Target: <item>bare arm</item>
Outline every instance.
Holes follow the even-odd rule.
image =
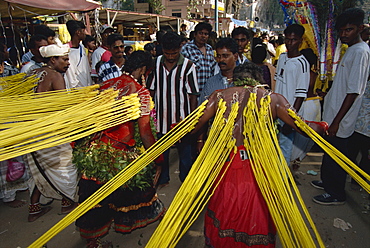
[[[66,89],[65,82],[63,77],[59,72],[55,72],[55,77],[54,75],[52,79],[51,86],[52,90],[59,90]]]
[[[345,98],[339,111],[335,117],[328,130],[328,135],[331,136],[336,136],[336,134],[339,128],[339,125],[341,121],[353,104],[358,95],[358,94],[353,93],[351,94],[347,94]]]
[[[144,115],[146,116],[142,116],[138,119],[138,123],[140,135],[142,141],[144,145],[145,149],[147,149],[152,145],[155,143],[155,139],[152,133],[150,123],[150,119],[149,115]]]
[[[198,104],[197,97],[197,95],[189,94],[190,104],[190,110],[191,112],[195,110]]]

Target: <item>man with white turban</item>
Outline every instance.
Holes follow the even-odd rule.
[[[61,214],[66,214],[73,210],[78,205],[74,201],[76,195],[77,185],[77,172],[76,168],[72,163],[72,149],[69,143],[36,151],[26,155],[32,175],[30,182],[31,201],[30,199],[28,222],[32,222],[48,212],[52,208],[48,207],[41,208],[40,201],[41,194],[45,197],[62,200]],[[54,44],[52,45],[44,46],[40,48],[40,53],[45,59],[46,65],[33,71],[40,79],[35,89],[37,93],[42,92],[66,89],[65,82],[62,73],[66,72],[69,66],[69,56],[68,58],[69,49],[69,45],[58,45]]]

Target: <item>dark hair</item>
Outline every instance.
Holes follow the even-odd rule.
[[[237,43],[234,39],[230,38],[222,38],[216,43],[215,47],[216,49],[219,48],[224,48],[224,47],[230,50],[233,54],[238,53],[238,49],[239,47]]]
[[[337,17],[335,27],[338,30],[342,27],[348,24],[352,24],[358,26],[362,25],[365,16],[365,12],[362,10],[358,8],[351,8],[346,10]]]
[[[5,60],[5,54],[2,52],[0,52],[0,64],[2,64]]]
[[[306,48],[308,49],[304,49],[300,51],[302,55],[306,58],[310,65],[310,66],[318,64],[317,63],[318,58],[317,56],[313,51],[311,48]]]
[[[156,39],[159,44],[161,44],[163,40],[163,37],[166,32],[162,30],[160,30],[156,32]]]
[[[125,46],[124,51],[126,55],[132,48],[133,50],[133,47],[131,46]]]
[[[212,28],[211,24],[210,24],[206,22],[202,22],[198,23],[195,27],[195,33],[196,33],[205,29],[206,30],[210,33],[211,33],[212,29]]]
[[[186,36],[182,35],[180,35],[181,40],[181,44],[182,42],[186,42],[187,43],[188,42],[188,38]]]
[[[6,45],[0,41],[0,52],[5,53],[6,51]]]
[[[183,25],[182,23],[180,27],[182,28],[183,27],[187,27],[187,25],[183,23]]]
[[[295,34],[299,36],[300,37],[302,37],[305,31],[304,27],[301,25],[297,24],[293,24],[289,26],[284,30],[284,34],[286,37],[286,35],[294,33]]]
[[[55,37],[56,35],[55,31],[49,28],[48,26],[44,25],[38,25],[40,26],[35,26],[34,31],[34,35],[42,35],[46,37]]]
[[[163,36],[163,40],[161,44],[162,45],[162,49],[171,50],[175,49],[179,49],[181,46],[181,42],[182,42],[181,38],[177,33],[173,32],[168,32]]]
[[[190,40],[194,40],[195,32],[196,31],[191,31],[189,34],[189,38]]]
[[[246,39],[250,39],[249,31],[244,27],[239,27],[235,28],[232,32],[231,37],[233,37],[240,34],[244,35],[248,38]]]
[[[137,51],[133,52],[128,58],[125,63],[123,70],[124,71],[130,73],[130,74],[137,69],[142,67],[145,66],[149,67],[152,61],[151,55],[147,52],[140,50]]]
[[[80,29],[85,29],[86,27],[83,22],[74,20],[68,20],[66,24],[68,32],[69,32],[72,37],[76,32],[77,31]]]
[[[31,37],[28,43],[28,48],[31,49],[36,48],[36,42],[39,42],[43,40],[47,41],[47,37],[43,35],[39,34],[38,34],[31,36]]]
[[[267,51],[264,45],[259,44],[253,48],[251,54],[252,62],[256,63],[257,64],[261,64],[265,60],[267,55]]]
[[[262,83],[264,83],[264,81],[262,73],[262,69],[257,65],[251,62],[247,61],[234,68],[234,72],[233,70],[233,79],[234,81],[238,79],[243,80],[247,77],[247,73],[254,79]]]
[[[90,35],[86,35],[84,42],[83,40],[83,44],[86,48],[88,46],[86,45],[90,42],[95,41],[97,40],[92,36]]]
[[[148,43],[144,45],[144,50],[149,52],[153,50],[155,47],[154,43]]]
[[[276,41],[278,45],[280,45],[284,44],[284,37],[280,35],[279,35],[277,40]]]
[[[111,34],[110,34],[107,39],[107,44],[108,46],[112,46],[115,42],[116,41],[120,41],[118,40],[122,41],[123,44],[124,42],[124,38],[121,34],[115,33]]]

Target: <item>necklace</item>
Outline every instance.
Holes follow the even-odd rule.
[[[43,67],[46,67],[53,71],[57,72],[55,69],[48,65],[44,65]]]

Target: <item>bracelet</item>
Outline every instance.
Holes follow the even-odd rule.
[[[197,140],[197,143],[203,143],[205,141],[203,140]]]

